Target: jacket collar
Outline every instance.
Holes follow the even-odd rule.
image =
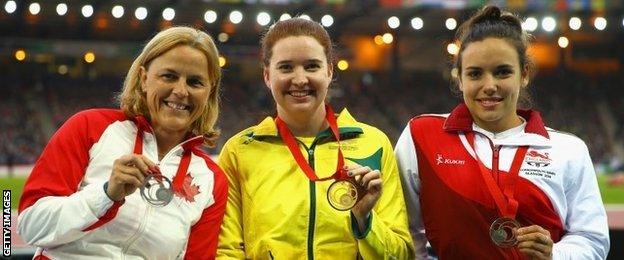
[[[192,149],[197,147],[203,144],[204,140],[203,136],[195,135],[190,132],[188,132],[184,140],[180,145],[185,149]],[[153,129],[149,121],[142,115],[138,115],[131,119],[137,126],[138,130],[144,132],[152,134],[154,133]]]
[[[356,134],[362,134],[363,132],[362,128],[357,124],[359,124],[348,111],[345,107],[338,115],[337,120],[338,127],[341,137],[345,135]],[[252,132],[247,135],[255,138],[258,137],[265,137],[269,136],[274,137],[279,137],[279,135],[275,121],[275,118],[271,117],[267,117],[258,124],[252,128]],[[331,135],[329,128],[317,134],[317,139],[326,137]]]
[[[459,131],[464,132],[468,132],[473,131],[473,119],[465,103],[462,103],[455,107],[447,118],[444,123],[443,129],[448,132],[455,132]],[[518,115],[525,119],[526,123],[525,132],[527,133],[539,135],[549,139],[549,135],[543,123],[540,113],[533,110],[517,110]]]

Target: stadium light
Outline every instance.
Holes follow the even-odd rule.
[[[93,7],[90,5],[84,5],[81,9],[81,14],[84,15],[82,16],[86,18],[91,17],[94,11]]]
[[[334,19],[331,15],[327,14],[321,18],[321,24],[326,27],[330,27],[334,23]]]
[[[624,27],[624,17],[622,20],[622,24]]]
[[[219,65],[221,68],[225,66],[227,63],[227,61],[225,57],[221,56],[220,55],[218,59],[219,61]]]
[[[457,55],[459,51],[459,46],[456,45],[458,44],[453,43],[451,43],[447,45],[447,52],[452,55]]]
[[[122,17],[124,14],[124,10],[123,6],[119,5],[117,5],[112,8],[111,12],[113,16],[114,17],[118,19]]]
[[[95,54],[92,52],[90,51],[84,54],[84,58],[85,62],[89,63],[93,63],[95,60]]]
[[[344,71],[348,69],[349,68],[349,64],[347,60],[341,59],[342,60],[338,61],[337,66],[339,70]]]
[[[287,20],[292,18],[290,14],[286,13],[284,13],[280,16],[279,20],[282,21]]]
[[[411,19],[411,25],[415,30],[419,30],[423,28],[424,24],[424,22],[422,18],[419,17],[415,17]]]
[[[36,15],[41,11],[41,7],[39,3],[35,2],[34,2],[29,5],[29,11],[32,15]]]
[[[211,23],[210,24],[215,22],[217,18],[217,13],[215,11],[211,10],[207,10],[204,14],[204,19],[207,23]]]
[[[164,20],[169,21],[173,20],[175,17],[175,10],[172,8],[168,7],[164,9],[162,13],[162,16]]]
[[[66,14],[68,10],[68,6],[64,3],[59,3],[56,7],[56,11],[59,16],[62,16]]]
[[[390,28],[395,29],[399,27],[400,25],[400,19],[398,17],[394,16],[388,18],[387,23]]]
[[[393,42],[394,38],[392,34],[390,33],[385,33],[382,37],[383,42],[387,44],[391,44]]]
[[[263,12],[258,13],[257,17],[256,18],[257,23],[262,26],[265,26],[269,24],[271,20],[271,17],[269,13],[263,11]]]
[[[146,8],[141,6],[141,7],[136,8],[136,9],[134,13],[135,17],[139,20],[144,20],[147,16],[148,12]]]
[[[4,6],[5,11],[10,14],[16,11],[17,7],[16,2],[11,0],[12,1],[7,1]]]
[[[457,26],[457,21],[453,18],[447,18],[445,22],[445,25],[448,30],[454,30]]]
[[[374,38],[374,40],[375,44],[379,45],[383,45],[384,44],[383,37],[380,35],[376,35]]]
[[[594,26],[596,29],[601,31],[605,29],[607,25],[607,20],[603,17],[596,17],[594,21]]]
[[[536,18],[532,17],[528,17],[522,24],[522,25],[523,30],[529,31],[531,32],[536,30],[538,26],[538,22]]]
[[[63,75],[67,74],[68,70],[68,66],[63,64],[59,66],[57,70],[59,74]]]
[[[581,28],[582,22],[580,18],[576,17],[571,17],[569,21],[569,25],[570,29],[575,30],[579,30]]]
[[[569,45],[569,41],[567,37],[563,36],[562,36],[558,38],[558,43],[559,47],[564,48],[565,48]]]
[[[26,56],[26,52],[24,50],[20,49],[18,49],[15,53],[14,55],[16,59],[16,60],[21,61],[25,60]]]
[[[223,32],[221,33],[219,33],[217,38],[218,38],[219,41],[223,43],[224,42],[225,42],[229,40],[229,35],[227,33]]]
[[[242,21],[243,17],[243,15],[240,11],[236,10],[235,10],[231,12],[230,11],[229,17],[230,21],[234,24],[238,24]]]
[[[302,14],[298,17],[306,20],[312,20],[310,16],[306,14]]]
[[[557,24],[555,19],[553,17],[549,16],[543,18],[541,23],[542,29],[548,32],[551,32],[555,30]]]

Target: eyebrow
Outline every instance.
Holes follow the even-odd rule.
[[[304,61],[306,63],[320,63],[323,61],[319,59],[309,59]],[[284,64],[292,63],[294,61],[290,60],[281,60],[283,61],[279,61],[276,63],[277,65]]]
[[[197,74],[190,74],[189,77],[190,78],[198,79],[202,81],[206,81],[207,79],[201,75]],[[169,68],[164,68],[165,71],[169,73],[179,74],[179,72],[173,69]]]
[[[497,66],[496,65],[496,69],[507,68],[513,68],[513,65],[507,64],[502,64]],[[467,67],[466,70],[481,70],[484,68],[475,66],[469,66],[471,67]]]

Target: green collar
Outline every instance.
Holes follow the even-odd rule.
[[[337,119],[337,123],[339,127],[339,131],[341,138],[347,136],[352,136],[358,135],[363,133],[363,129],[357,125],[360,124],[356,121],[345,107],[338,115]],[[275,119],[271,117],[267,117],[257,125],[253,127],[251,132],[246,135],[255,139],[265,137],[279,137],[278,131],[276,126]],[[317,140],[321,140],[330,136],[331,136],[331,132],[329,128],[328,128],[318,134],[316,137]]]

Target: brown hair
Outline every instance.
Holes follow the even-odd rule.
[[[205,144],[209,146],[213,147],[220,132],[214,128],[219,112],[221,70],[219,64],[219,56],[218,51],[211,37],[201,30],[183,26],[177,26],[161,31],[149,41],[138,56],[134,61],[129,70],[124,82],[122,92],[118,95],[117,99],[123,112],[130,117],[141,115],[149,119],[150,117],[145,95],[142,91],[140,85],[141,82],[139,70],[143,66],[148,69],[151,61],[170,50],[181,45],[187,45],[201,51],[206,56],[208,64],[207,70],[211,86],[211,91],[205,106],[200,116],[196,121],[192,123],[190,131],[194,134],[204,136]]]
[[[518,55],[519,60],[520,70],[528,76],[532,72],[533,68],[531,61],[527,54],[527,49],[531,36],[522,29],[522,22],[519,17],[509,12],[503,11],[499,8],[495,6],[485,6],[460,26],[456,34],[456,39],[460,46],[458,53],[455,60],[455,69],[457,67],[458,77],[461,77],[462,69],[462,56],[463,52],[470,43],[483,40],[487,38],[496,38],[505,40],[514,47]],[[531,98],[526,88],[521,88],[519,99],[519,104],[529,107],[531,106]]]
[[[272,49],[276,42],[284,38],[291,36],[309,36],[317,40],[324,50],[329,66],[333,63],[333,54],[332,43],[327,31],[318,23],[313,21],[296,17],[282,21],[278,21],[267,30],[261,39],[262,62],[264,67],[268,67],[270,63],[270,59],[272,56]]]

